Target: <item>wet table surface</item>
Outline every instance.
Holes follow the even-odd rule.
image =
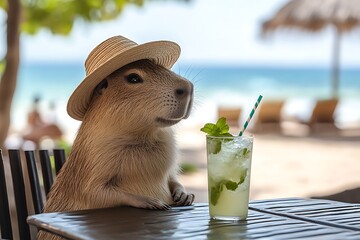
[[[28,223],[38,228],[61,236],[70,239],[347,239],[360,239],[360,204],[352,204],[323,200],[290,198],[255,201],[251,202],[249,208],[249,218],[245,221],[227,221],[209,220],[208,204],[197,204],[193,206],[182,208],[175,208],[167,211],[138,209],[129,207],[121,207],[78,211],[74,212],[48,213],[35,215],[28,217]]]

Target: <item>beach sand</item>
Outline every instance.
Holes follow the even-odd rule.
[[[324,196],[360,187],[360,132],[358,128],[334,134],[323,134],[307,136],[294,136],[278,134],[254,134],[254,144],[252,164],[250,199],[254,200],[261,199],[294,197],[309,197]],[[180,157],[181,161],[195,164],[198,168],[198,172],[182,175],[180,180],[189,192],[195,193],[196,197],[196,202],[207,202],[207,178],[206,167],[205,134],[195,130],[187,132],[190,136],[186,137],[186,131],[182,134],[183,138],[179,138],[179,144],[181,151]],[[360,195],[359,190],[356,195]],[[192,139],[192,143],[188,140]]]

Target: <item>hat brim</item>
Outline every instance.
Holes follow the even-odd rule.
[[[109,60],[95,70],[84,79],[78,86],[70,97],[67,106],[67,112],[72,118],[82,121],[89,106],[94,89],[102,80],[118,69],[126,65],[139,60],[147,59],[151,60],[157,64],[169,69],[175,64],[180,55],[180,48],[178,44],[168,41],[156,41],[139,45],[120,53]]]

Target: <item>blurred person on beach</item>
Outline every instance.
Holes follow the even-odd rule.
[[[41,126],[45,124],[42,119],[41,115],[40,114],[39,107],[40,97],[36,96],[35,95],[33,102],[32,110],[29,113],[27,119],[28,126],[30,126],[30,128],[36,128]]]
[[[50,104],[50,110],[51,116],[47,118],[47,121],[42,118],[40,111],[39,105],[40,101],[40,97],[34,97],[32,109],[28,114],[27,121],[27,133],[23,135],[23,141],[31,141],[35,143],[38,148],[40,142],[44,139],[48,138],[54,141],[62,138],[63,132],[59,127],[56,122],[56,117],[54,116],[55,108],[55,104],[53,103]]]

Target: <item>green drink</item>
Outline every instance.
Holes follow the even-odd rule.
[[[235,220],[243,220],[247,218],[248,214],[249,191],[250,183],[251,161],[252,155],[253,137],[235,136],[214,136],[206,135],[207,142],[208,180],[209,208],[210,214],[212,219]]]

